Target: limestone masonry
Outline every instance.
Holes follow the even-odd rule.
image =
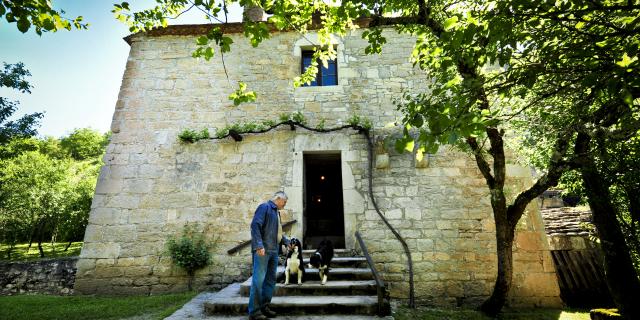
[[[345,123],[353,113],[372,119],[377,142],[397,131],[384,127],[401,116],[393,102],[407,89],[422,92],[429,77],[410,62],[414,39],[396,34],[391,28],[384,32],[388,41],[381,55],[365,55],[361,28],[344,37],[337,37],[338,86],[293,88],[293,78],[299,75],[301,51],[313,47],[316,38],[313,32],[303,37],[294,32],[276,32],[255,50],[240,33],[230,34],[234,41],[232,52],[224,55],[228,79],[219,53],[209,62],[191,57],[197,35],[135,35],[129,38],[131,49],[112,123],[113,136],[104,159],[77,270],[75,292],[86,294],[150,294],[186,290],[186,273],[172,265],[165,248],[166,238],[179,232],[189,223],[216,240],[213,265],[197,273],[195,287],[212,289],[250,277],[250,248],[231,256],[225,251],[250,238],[249,225],[256,206],[280,189],[290,196],[283,221],[297,220],[290,233],[302,238],[305,225],[303,202],[304,189],[303,154],[340,154],[346,248],[355,248],[354,231],[360,231],[394,298],[407,298],[408,273],[402,248],[377,215],[367,193],[367,145],[363,136],[352,130],[323,134],[285,128],[258,135],[246,135],[240,143],[230,139],[181,144],[176,137],[184,129],[221,128],[228,124],[277,119],[281,113],[303,112],[312,127],[324,118],[327,127]],[[496,273],[495,234],[488,190],[472,156],[445,148],[417,162],[413,154],[399,154],[380,145],[373,174],[374,194],[382,211],[407,241],[413,255],[417,301],[431,305],[478,305],[492,290]],[[514,250],[514,278],[510,304],[520,306],[557,306],[561,304],[557,282],[537,204],[533,202],[519,225]],[[529,169],[509,164],[508,171],[511,196],[531,183]],[[228,97],[242,80],[259,95],[256,102],[235,107]]]

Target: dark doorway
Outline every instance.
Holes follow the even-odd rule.
[[[341,174],[341,161],[339,153],[329,154],[305,154],[304,159],[305,192],[304,201],[304,207],[305,229],[303,237],[304,248],[317,248],[322,239],[328,239],[332,241],[335,248],[345,248],[343,201]]]

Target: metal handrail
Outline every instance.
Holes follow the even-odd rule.
[[[226,252],[229,254],[233,254],[239,251],[246,246],[250,245],[251,244],[251,240],[246,240],[230,249]],[[292,225],[298,221],[294,219],[295,220],[292,220],[282,224],[283,229]]]
[[[388,313],[385,307],[384,299],[386,295],[386,288],[382,279],[378,273],[376,268],[364,242],[358,230],[357,232],[356,230],[355,235],[360,247],[361,248],[369,266],[372,271],[376,285],[378,300],[378,315],[382,317],[388,314]]]

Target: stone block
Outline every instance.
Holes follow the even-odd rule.
[[[127,243],[136,241],[137,234],[135,225],[119,225],[117,226],[107,226],[103,228],[103,237],[104,241],[108,242],[121,243]]]
[[[139,277],[134,280],[133,281],[133,285],[138,286],[148,286],[155,285],[159,283],[159,278],[157,277]]]
[[[113,197],[108,201],[107,206],[111,208],[132,209],[137,208],[140,202],[140,198],[136,196],[130,195],[124,195],[120,194]]]
[[[124,275],[128,277],[132,277],[135,278],[148,276],[152,275],[152,267],[150,266],[132,266],[130,267],[122,268],[124,271]]]
[[[94,294],[107,291],[112,290],[109,279],[100,279],[80,278],[75,281],[74,285],[74,289],[75,293],[79,294],[84,295]]]
[[[468,282],[464,282],[463,286],[465,294],[465,295],[470,296],[481,296],[487,295],[487,296],[491,294],[491,287],[488,282],[482,281],[466,281]]]
[[[166,221],[166,211],[161,209],[145,209],[141,210],[133,210],[129,216],[129,224],[150,223],[162,223]]]
[[[88,224],[85,230],[85,235],[84,239],[85,243],[96,242],[100,242],[103,240],[102,235],[102,231],[104,227],[99,225],[96,225]]]
[[[126,219],[123,219],[123,217],[121,209],[113,208],[97,207],[92,209],[89,218],[89,225],[115,225],[123,223],[126,223]],[[84,233],[87,234],[87,232]]]
[[[125,273],[125,269],[124,268],[104,266],[101,266],[96,268],[95,272],[95,276],[98,278],[117,278],[122,277]]]
[[[379,154],[375,156],[375,165],[376,169],[385,169],[389,168],[390,164],[390,160],[389,155],[385,153],[386,154]]]
[[[103,179],[97,181],[95,193],[99,194],[115,194],[121,192],[123,188],[123,180],[115,178],[109,178]]]
[[[86,277],[92,274],[95,269],[96,263],[96,259],[80,258],[76,264],[76,273],[78,277]]]
[[[447,295],[455,297],[464,297],[465,295],[465,291],[462,284],[459,282],[448,281],[445,286],[445,291]]]
[[[403,215],[402,209],[393,209],[395,210],[390,210],[386,212],[385,213],[386,218],[389,219],[402,219]]]
[[[96,259],[105,258],[118,258],[120,251],[120,245],[116,243],[85,243],[82,249],[81,258],[92,258]]]
[[[97,268],[112,267],[115,265],[115,259],[96,259],[95,261],[95,265]]]
[[[515,243],[517,248],[520,249],[530,251],[535,251],[543,249],[542,240],[542,235],[538,232],[533,232],[521,231],[516,233],[516,238]]]

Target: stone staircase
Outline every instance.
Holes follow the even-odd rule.
[[[284,315],[301,314],[309,315],[313,314],[376,315],[387,315],[390,309],[388,297],[383,299],[382,306],[378,304],[377,287],[372,270],[368,266],[366,258],[362,256],[355,256],[350,250],[336,249],[329,275],[329,279],[325,285],[321,285],[317,269],[306,269],[306,275],[303,284],[291,283],[286,286],[282,283],[284,279],[284,266],[278,266],[278,281],[276,290],[270,306],[273,310]],[[245,282],[227,287],[204,303],[205,314],[210,316],[223,314],[227,315],[247,313],[249,295],[252,278],[248,278]],[[303,254],[305,266],[308,262],[308,257],[316,251],[304,249]],[[298,281],[295,276],[292,280]]]

